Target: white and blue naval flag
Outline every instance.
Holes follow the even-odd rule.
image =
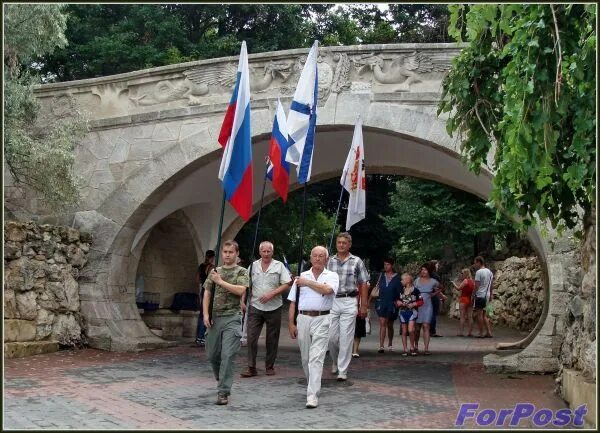
[[[314,143],[318,94],[318,72],[317,68],[318,48],[318,42],[315,41],[310,51],[300,77],[291,105],[287,120],[289,145],[286,156],[286,161],[297,166],[297,177],[300,184],[306,183],[310,180]]]

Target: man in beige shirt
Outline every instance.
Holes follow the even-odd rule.
[[[274,365],[277,355],[281,324],[282,306],[282,293],[291,286],[292,280],[291,275],[282,262],[273,259],[274,245],[266,240],[259,245],[260,259],[252,263],[249,272],[252,283],[251,298],[248,309],[247,328],[248,368],[241,373],[241,377],[252,377],[257,375],[256,363],[258,340],[264,324],[266,323],[266,353],[265,366],[267,375],[275,375]]]

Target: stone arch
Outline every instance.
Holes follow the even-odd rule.
[[[88,319],[90,341],[94,346],[116,350],[137,350],[147,347],[157,347],[167,343],[150,334],[143,324],[131,298],[134,288],[126,270],[132,268],[136,246],[150,227],[163,217],[190,204],[169,199],[193,188],[189,183],[196,182],[196,194],[204,195],[203,216],[207,226],[214,226],[217,218],[220,187],[216,180],[220,152],[210,131],[217,131],[221,118],[211,117],[207,119],[208,126],[196,133],[196,140],[202,140],[201,150],[194,158],[184,151],[180,142],[156,155],[150,164],[133,173],[94,210],[76,213],[75,225],[95,234],[100,240],[90,257],[95,272],[82,288],[82,310]],[[376,99],[369,94],[352,95],[332,94],[319,113],[313,180],[339,176],[350,141],[352,126],[358,113],[364,118],[365,143],[372,138],[372,148],[379,148],[378,158],[369,163],[370,149],[366,148],[368,166],[382,173],[406,174],[439,181],[464,190],[486,199],[491,189],[492,173],[484,168],[478,177],[471,173],[460,163],[457,141],[446,134],[444,120],[436,115],[435,107],[424,105],[406,106],[392,100]],[[518,345],[527,348],[517,355],[500,360],[490,358],[489,362],[537,371],[551,371],[558,366],[553,354],[557,349],[560,327],[565,299],[560,260],[547,243],[534,229],[529,235],[539,254],[548,279],[546,286],[551,293],[546,298],[541,320],[536,329]],[[253,112],[255,163],[266,151],[274,109],[274,104]],[[226,236],[240,229],[235,215],[230,210],[226,215]],[[260,164],[255,164],[255,198],[259,187],[256,179],[261,176]],[[210,232],[202,241],[208,248],[216,242]],[[340,161],[338,167],[330,167],[327,162]]]

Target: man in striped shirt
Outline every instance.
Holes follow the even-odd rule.
[[[350,363],[354,336],[357,312],[361,318],[366,317],[368,309],[368,286],[369,276],[363,261],[358,257],[350,253],[352,238],[348,232],[338,234],[336,241],[337,254],[329,259],[328,266],[329,270],[338,274],[339,280],[339,289],[336,295],[331,313],[331,324],[329,336],[329,350],[332,361],[332,373],[337,375],[337,381],[345,381],[347,377],[347,371]]]

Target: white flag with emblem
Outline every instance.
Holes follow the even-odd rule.
[[[349,199],[346,223],[346,230],[350,230],[351,226],[365,218],[366,214],[366,181],[364,165],[364,151],[362,129],[362,121],[359,116],[356,123],[351,147],[345,164],[340,184],[349,192],[350,197]]]

